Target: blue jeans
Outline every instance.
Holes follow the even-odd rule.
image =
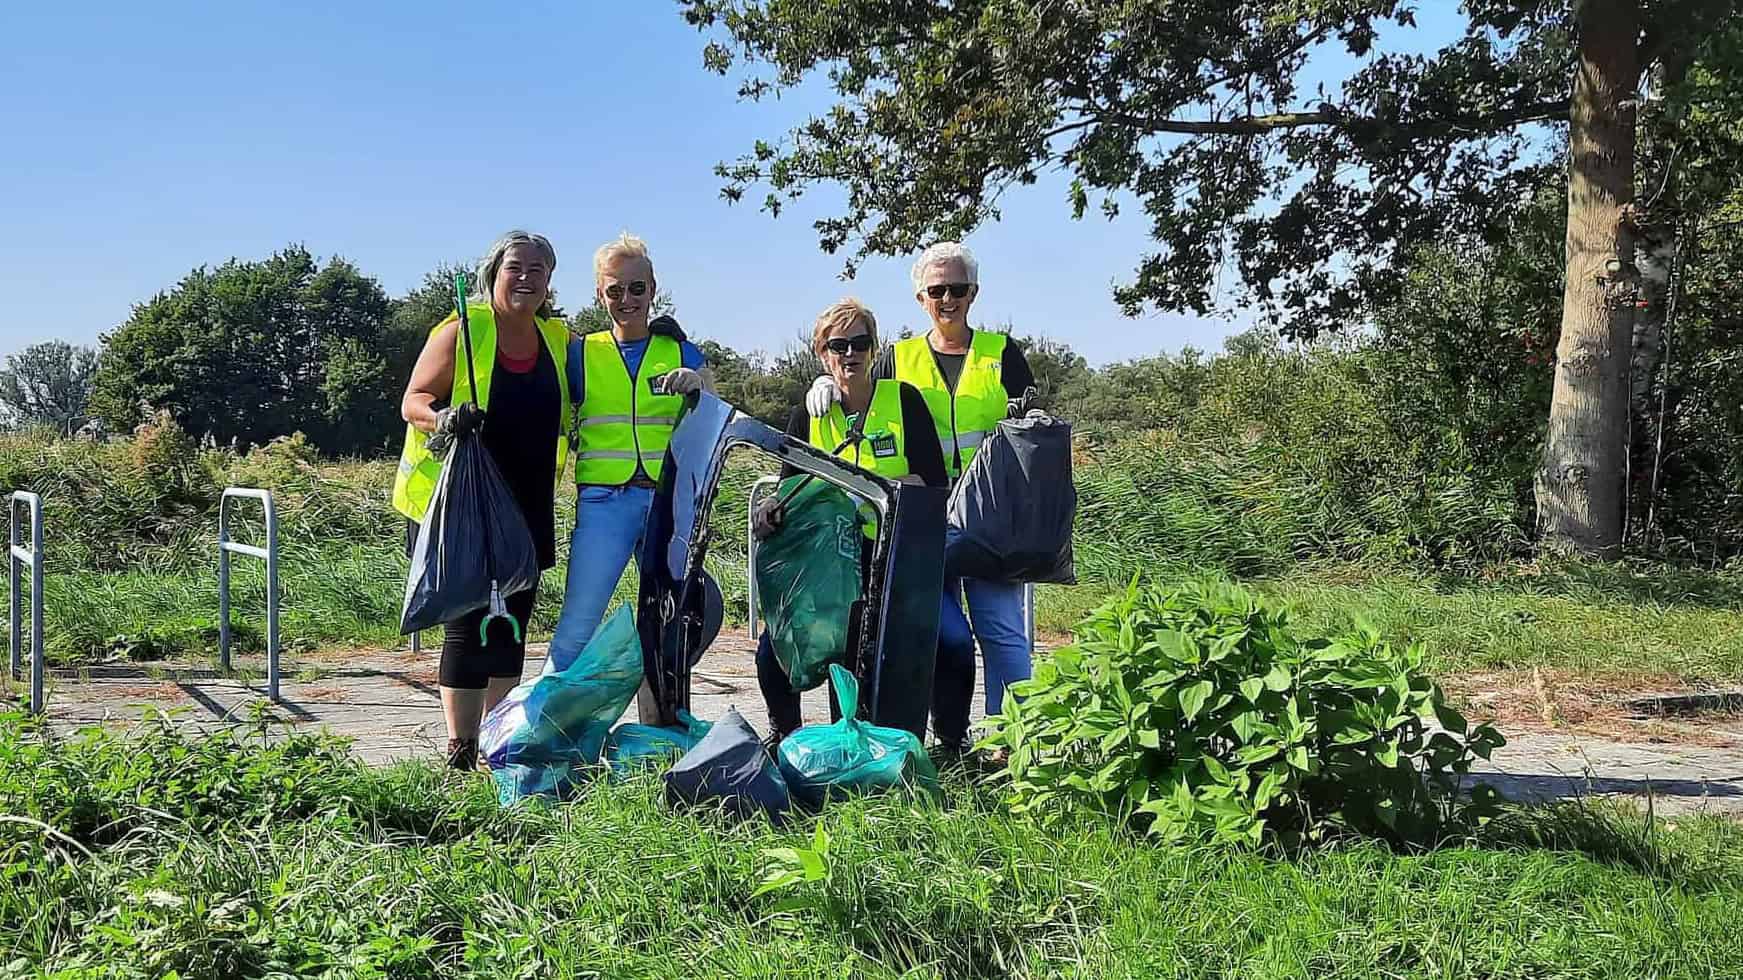
[[[975,652],[977,641],[985,664],[985,708],[988,715],[1000,713],[1007,686],[1031,676],[1031,649],[1022,607],[1024,588],[1021,584],[994,583],[976,579],[947,578],[944,583],[935,678],[933,732],[939,742],[960,743],[966,740],[975,679]]]
[[[652,488],[581,486],[578,491],[576,521],[571,541],[564,599],[544,672],[558,672],[572,663],[593,636],[632,556],[638,558],[647,515],[654,495]]]

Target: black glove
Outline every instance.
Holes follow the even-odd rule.
[[[1019,419],[1025,417],[1032,408],[1038,408],[1035,403],[1039,400],[1038,388],[1030,385],[1020,397],[1009,400],[1007,404],[1007,419]]]
[[[443,454],[450,448],[458,436],[477,432],[482,426],[485,412],[471,402],[463,402],[458,405],[440,411],[437,415],[436,429],[425,445],[432,453]]]

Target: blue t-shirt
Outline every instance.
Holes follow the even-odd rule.
[[[584,398],[583,340],[573,339],[568,344],[566,361],[572,399],[578,405]],[[617,345],[632,378],[637,375],[646,352],[649,338],[644,338],[638,341],[626,342],[619,341]],[[705,364],[704,354],[694,345],[686,340],[680,342],[681,366],[694,370],[701,370]]]

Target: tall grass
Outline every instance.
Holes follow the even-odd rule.
[[[12,976],[366,976],[1199,977],[1438,976],[1719,977],[1743,972],[1743,947],[1733,935],[1743,904],[1738,828],[1712,820],[1650,831],[1656,861],[1617,841],[1628,814],[1593,812],[1416,857],[1358,844],[1285,857],[1241,850],[1150,846],[1096,820],[1073,821],[1051,831],[1012,816],[971,785],[955,783],[944,807],[886,798],[840,802],[818,820],[779,830],[666,810],[654,778],[594,785],[570,806],[499,811],[485,781],[408,764],[380,771],[352,762],[341,744],[306,735],[265,740],[237,732],[189,740],[164,723],[121,736],[95,731],[52,749],[12,719],[0,723],[0,867],[0,960]],[[757,895],[779,848],[808,850],[822,868],[820,877]]]

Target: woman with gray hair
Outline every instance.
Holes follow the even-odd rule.
[[[918,390],[928,407],[951,482],[959,479],[981,444],[1014,409],[1026,403],[1035,381],[1021,349],[1005,335],[969,327],[968,314],[979,292],[978,263],[968,248],[957,242],[940,242],[926,249],[915,262],[911,274],[915,298],[933,324],[927,333],[886,347],[872,367],[872,378],[902,381]],[[959,755],[967,749],[970,711],[975,685],[975,651],[977,644],[985,661],[985,711],[989,716],[1000,712],[1008,685],[1031,676],[1031,646],[1022,612],[1022,585],[947,576],[941,613],[933,712],[933,735],[945,757]],[[807,411],[814,417],[824,416],[841,397],[841,384],[827,376],[818,378],[807,398]]]
[[[549,281],[557,263],[554,249],[545,237],[517,230],[500,237],[481,262],[466,311],[473,371],[467,372],[465,340],[460,337],[458,316],[451,315],[433,328],[402,398],[402,415],[409,425],[392,497],[396,508],[413,522],[424,519],[449,446],[456,435],[475,431],[504,478],[534,537],[541,569],[555,565],[553,510],[556,475],[566,450],[570,402],[565,353],[569,337],[566,323],[553,316]],[[452,768],[476,769],[478,732],[483,716],[520,681],[525,655],[524,637],[500,620],[490,621],[488,634],[481,634],[486,609],[446,624],[438,677],[448,734],[447,761]],[[506,597],[508,608],[516,623],[527,623],[535,603],[536,589]]]

